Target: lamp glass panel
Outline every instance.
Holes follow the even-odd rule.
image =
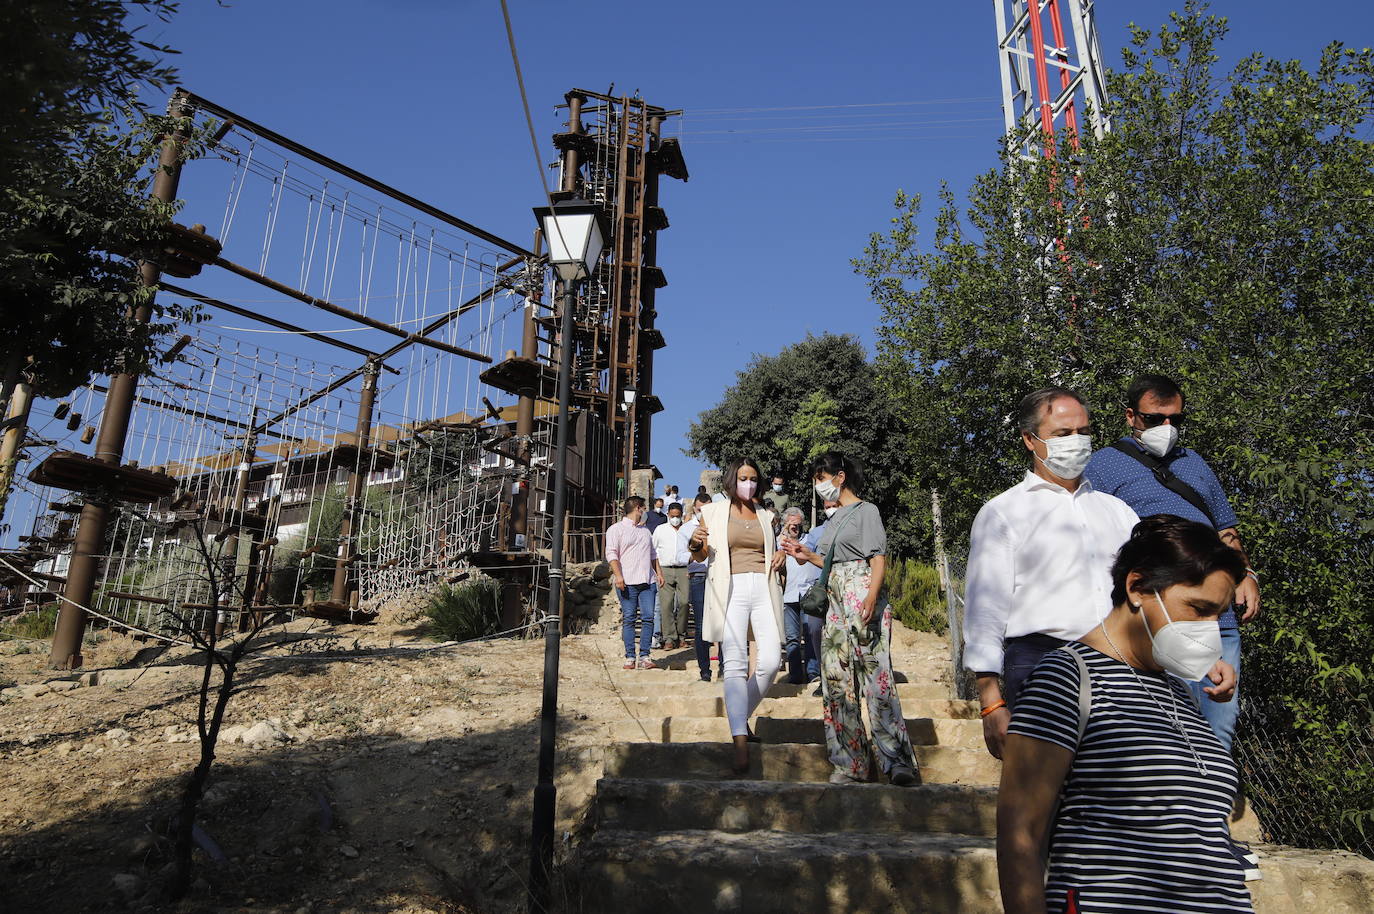
[[[595,221],[592,214],[557,214],[544,217],[545,239],[549,247],[549,261],[555,265],[570,263],[580,266],[584,263],[589,237],[595,228]]]

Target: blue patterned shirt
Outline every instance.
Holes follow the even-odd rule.
[[[1150,469],[1135,459],[1113,448],[1104,448],[1093,454],[1083,473],[1097,490],[1111,494],[1124,501],[1142,518],[1157,514],[1169,514],[1211,525],[1210,519],[1180,495],[1164,487],[1155,477]],[[1237,526],[1237,517],[1222,489],[1218,479],[1202,457],[1186,447],[1177,446],[1167,466],[1174,475],[1194,489],[1208,506],[1218,530]],[[1235,625],[1233,611],[1229,609],[1222,616],[1222,624]],[[1140,447],[1133,437],[1127,436],[1121,440],[1131,446]]]

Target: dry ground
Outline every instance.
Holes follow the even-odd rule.
[[[507,639],[452,646],[425,645],[413,627],[390,625],[321,627],[298,622],[270,650],[247,663],[240,693],[233,700],[199,823],[224,860],[196,851],[197,882],[192,897],[175,908],[154,901],[167,855],[163,835],[181,787],[199,755],[192,731],[200,668],[185,649],[172,648],[149,663],[131,642],[110,638],[87,658],[86,668],[144,669],[139,679],[9,700],[0,706],[0,913],[123,911],[210,912],[504,912],[522,909],[542,672],[542,640]],[[566,849],[600,771],[609,722],[626,716],[610,671],[620,665],[618,638],[605,624],[596,632],[564,639],[561,656],[559,742],[559,834]],[[0,682],[46,681],[46,644],[17,655],[11,642],[0,657]],[[930,654],[942,650],[937,638],[905,633],[905,649]],[[257,724],[245,742],[230,740]]]

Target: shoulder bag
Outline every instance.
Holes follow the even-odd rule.
[[[1118,440],[1109,446],[1136,460],[1149,469],[1161,485],[1185,499],[1192,506],[1201,511],[1215,529],[1217,524],[1206,502],[1196,490],[1172,473],[1166,461],[1147,453],[1133,444]]]

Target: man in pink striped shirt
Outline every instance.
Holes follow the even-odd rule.
[[[650,531],[642,524],[645,511],[645,499],[639,496],[629,496],[623,503],[624,518],[608,529],[605,534],[606,554],[622,609],[622,631],[626,659],[623,669],[635,669],[635,623],[640,622],[638,669],[656,669],[649,657],[653,637],[654,585],[663,586],[663,576]]]

